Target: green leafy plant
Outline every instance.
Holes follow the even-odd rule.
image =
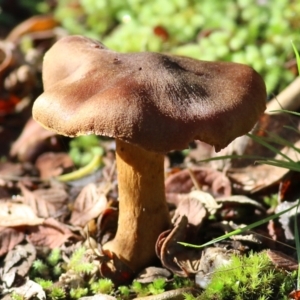
[[[66,292],[62,287],[58,287],[54,286],[55,287],[52,287],[50,291],[49,296],[51,299],[56,300],[65,299],[66,297]]]
[[[142,297],[147,296],[149,293],[146,285],[144,285],[141,283],[137,281],[133,281],[132,286],[131,284],[131,289],[138,295],[136,296]]]
[[[130,288],[127,286],[119,286],[118,288],[118,292],[119,291],[121,295],[120,299],[128,299],[130,295]]]
[[[190,287],[194,285],[193,281],[191,279],[177,276],[178,275],[174,275],[174,277],[171,283],[172,288],[177,289],[186,287]]]
[[[52,250],[47,258],[47,263],[51,266],[55,266],[60,262],[62,258],[61,257],[61,253],[60,249],[57,248]]]
[[[99,138],[95,135],[87,135],[85,136],[80,136],[75,138],[71,140],[69,145],[70,147],[69,154],[72,159],[74,163],[77,167],[82,167],[88,164],[93,158],[96,155],[102,156],[103,154],[103,147],[102,149],[99,143]]]
[[[41,287],[45,290],[49,290],[51,289],[53,285],[53,281],[52,280],[48,280],[40,278],[35,278],[35,282],[36,282],[41,285]]]
[[[73,299],[78,299],[82,297],[87,295],[88,293],[88,288],[82,288],[78,287],[80,288],[71,288],[70,293],[70,297]]]
[[[50,272],[49,266],[41,260],[39,259],[38,259],[33,262],[32,269],[34,270],[35,274],[39,275],[44,277],[49,276]]]
[[[14,291],[11,295],[12,300],[24,300],[24,297],[21,295],[15,292]]]
[[[84,257],[86,250],[84,247],[79,247],[81,248],[76,249],[72,255],[68,264],[67,269],[68,270],[72,270],[76,273],[83,273],[87,274],[91,273],[94,269],[94,265],[92,263],[84,261]]]
[[[149,284],[148,287],[149,293],[154,295],[163,293],[165,290],[166,284],[166,280],[163,278],[159,278],[155,280],[154,279],[153,283]]]
[[[95,282],[92,282],[90,286],[93,293],[96,294],[102,293],[103,294],[110,294],[112,293],[114,289],[114,285],[112,281],[109,279],[104,278],[99,280]]]
[[[32,278],[39,277],[46,279],[50,279],[50,280],[58,278],[62,272],[61,261],[62,263],[61,252],[59,249],[52,249],[46,258],[42,259],[36,259],[33,263],[30,273],[30,277]]]
[[[176,54],[189,56],[204,60],[218,60],[233,61],[248,64],[254,67],[265,79],[269,93],[278,91],[292,81],[294,75],[286,66],[286,62],[290,61],[293,55],[291,49],[285,46],[292,40],[296,40],[298,35],[299,20],[296,16],[300,14],[300,5],[298,1],[286,0],[263,1],[247,0],[212,1],[184,0],[163,1],[157,0],[150,1],[132,0],[124,1],[120,0],[63,0],[58,2],[54,15],[71,34],[80,34],[102,40],[105,45],[117,51],[128,52],[145,51],[170,52]],[[297,41],[296,48],[300,46]]]

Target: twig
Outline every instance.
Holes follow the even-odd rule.
[[[267,105],[267,113],[273,113],[272,111],[284,109],[287,110],[297,111],[300,107],[300,77],[298,77],[287,87],[277,96],[272,99]]]
[[[187,287],[185,288],[181,288],[169,291],[156,295],[154,295],[143,297],[134,298],[133,300],[184,300],[184,293],[190,293],[194,295],[200,292],[196,289],[192,287]]]

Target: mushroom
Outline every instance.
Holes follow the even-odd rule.
[[[265,109],[266,91],[264,82],[258,73],[248,66],[226,62],[207,62],[184,57],[149,52],[137,53],[119,53],[108,49],[100,42],[81,36],[67,36],[56,42],[44,57],[43,70],[44,93],[39,96],[33,106],[33,117],[46,128],[60,134],[73,137],[81,135],[96,134],[115,138],[119,196],[119,216],[117,232],[113,240],[104,245],[104,249],[111,252],[135,272],[152,263],[155,258],[155,244],[159,234],[170,227],[170,219],[164,191],[164,154],[172,150],[186,149],[191,141],[198,139],[214,146],[219,151],[237,137],[249,132]]]

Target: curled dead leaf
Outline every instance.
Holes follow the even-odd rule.
[[[186,241],[186,232],[188,221],[186,217],[182,216],[179,222],[175,226],[171,231],[167,231],[159,236],[156,247],[156,251],[161,261],[162,265],[166,268],[170,270],[175,274],[184,277],[186,277],[196,272],[199,261],[201,254],[201,250],[191,248],[187,248],[179,244],[178,242]]]

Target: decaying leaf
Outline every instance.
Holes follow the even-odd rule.
[[[183,277],[186,277],[190,275],[195,273],[195,266],[197,266],[201,255],[201,250],[191,248],[187,248],[179,244],[178,242],[186,241],[186,230],[188,223],[186,216],[182,216],[180,220],[173,229],[162,234],[158,239],[156,247],[156,251],[161,261],[162,265],[173,272],[173,273]]]
[[[229,264],[231,260],[231,257],[233,253],[233,251],[229,251],[223,248],[215,247],[210,247],[205,249],[202,253],[202,254],[199,267],[198,272],[195,278],[195,282],[202,288],[205,289],[209,283],[211,279],[211,277],[215,269],[222,266]]]
[[[288,169],[271,166],[269,165],[256,165],[254,166],[250,166],[243,168],[230,169],[228,172],[228,177],[232,180],[234,189],[239,193],[252,193],[260,191],[266,188],[274,185],[279,184],[280,180],[290,171]]]
[[[172,223],[176,225],[177,224],[177,220],[181,220],[181,216],[186,216],[189,224],[196,228],[200,228],[199,227],[203,221],[203,219],[207,217],[208,215],[207,210],[205,207],[205,203],[204,205],[200,198],[205,198],[208,194],[204,192],[198,191],[194,191],[188,194],[181,194],[181,199],[176,208],[172,221]]]
[[[0,257],[11,250],[17,245],[21,242],[22,242],[25,237],[25,233],[17,228],[4,227],[0,227]]]
[[[172,273],[168,270],[164,268],[152,266],[146,268],[138,274],[136,278],[134,279],[142,283],[151,283],[156,279],[161,278],[168,279],[172,277]]]
[[[115,236],[117,230],[118,222],[118,211],[117,209],[113,207],[109,207],[104,210],[102,214],[98,219],[99,229],[100,227],[99,234],[99,241],[100,239],[102,245],[109,241],[110,240]]]
[[[290,256],[280,251],[270,250],[270,249],[266,251],[267,255],[275,266],[289,271],[298,270],[298,264],[297,260]]]
[[[9,293],[11,294],[14,293],[23,297],[23,299],[32,299],[45,300],[46,298],[46,294],[42,287],[37,283],[31,280],[26,280],[25,284],[21,286],[9,289]],[[4,297],[3,300],[11,300],[11,299],[10,295],[9,298]]]
[[[52,187],[45,189],[39,189],[32,192],[25,187],[22,183],[19,183],[20,188],[22,193],[24,197],[22,199],[24,203],[30,206],[37,216],[44,218],[57,217],[61,215],[67,208],[68,195],[64,188],[58,187]]]
[[[215,200],[217,204],[218,203],[223,204],[235,203],[238,205],[250,205],[262,211],[265,211],[265,209],[263,205],[257,201],[252,199],[251,198],[244,195],[231,195],[233,196],[225,197],[220,197]]]
[[[192,167],[194,168],[186,169],[182,170],[171,175],[165,180],[166,193],[189,193],[195,185],[191,176],[191,171],[193,176],[202,190],[211,193],[214,197],[221,196],[227,196],[231,194],[231,184],[229,180],[224,173],[208,167]]]
[[[51,178],[56,177],[66,172],[71,171],[74,166],[73,162],[69,155],[66,153],[61,153],[47,152],[45,153],[44,153],[38,157],[35,163],[36,168],[39,170],[41,179],[47,179]]]
[[[44,220],[45,219],[37,217],[33,210],[28,205],[20,203],[15,203],[10,200],[6,200],[8,201],[0,201],[0,226],[6,227],[27,226],[32,226],[40,224],[42,224]]]
[[[20,178],[20,176],[24,174],[24,170],[23,169],[22,164],[18,163],[5,162],[1,163],[0,164],[0,186],[10,186],[11,184],[11,180],[13,179]]]
[[[28,272],[32,264],[36,257],[36,251],[34,246],[29,243],[25,245],[17,245],[13,250],[8,253],[4,259],[4,263],[0,270],[0,281],[5,289],[12,287],[15,281],[18,277],[23,278]]]
[[[20,136],[13,144],[10,151],[10,155],[13,157],[17,157],[21,161],[32,161],[43,151],[47,149],[55,148],[57,141],[55,137],[55,133],[52,132],[45,129],[36,122],[31,118],[27,123],[24,128]],[[51,141],[50,138],[54,138]]]
[[[78,239],[79,237],[72,233],[70,229],[64,224],[59,222],[52,218],[48,218],[40,225],[35,226],[30,228],[30,232],[28,234],[27,238],[33,245],[38,246],[47,247],[53,249],[59,247],[71,237]]]
[[[100,191],[94,183],[91,183],[84,187],[81,192],[76,199],[74,205],[70,221],[71,224],[75,226],[79,226],[83,227],[91,220],[98,217],[105,209],[107,205],[107,199],[105,193]]]

